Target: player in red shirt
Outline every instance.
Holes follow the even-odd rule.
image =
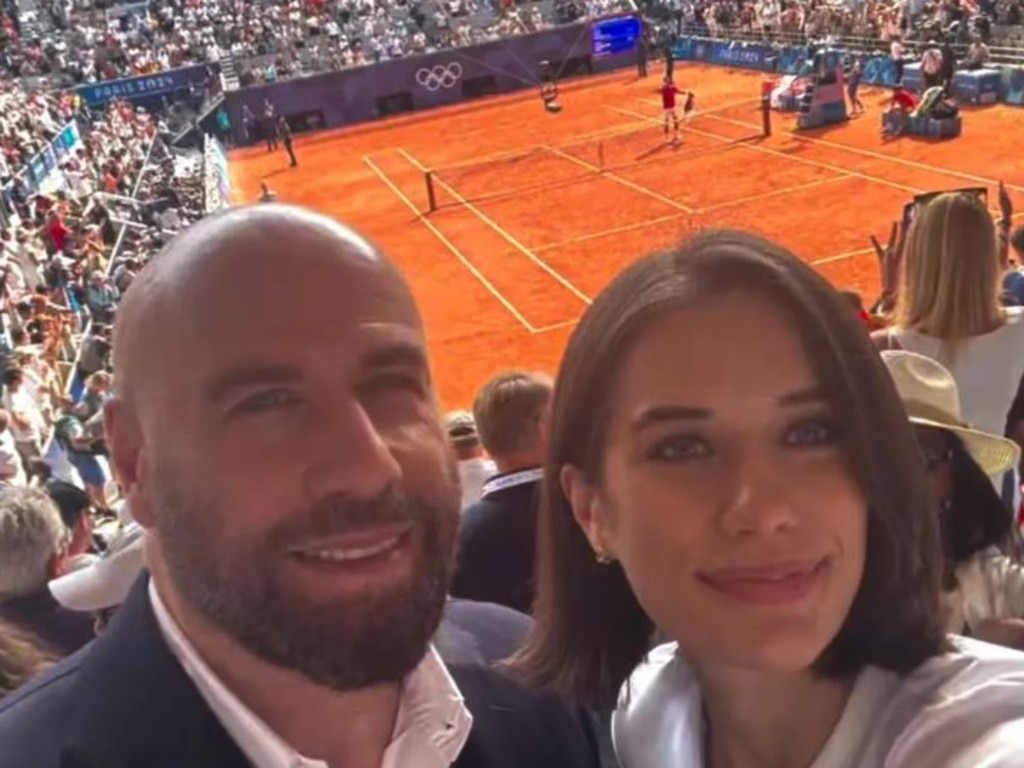
[[[679,142],[679,119],[676,107],[676,95],[685,96],[684,109],[684,117],[688,118],[694,109],[695,99],[693,92],[678,89],[670,78],[666,78],[661,90],[662,104],[664,112],[664,133],[668,137],[670,122],[672,127],[673,143]]]
[[[661,90],[661,96],[664,115],[664,132],[667,138],[669,134],[669,127],[671,122],[673,134],[673,143],[678,141],[679,125],[678,115],[676,109],[676,95],[683,93],[675,85],[669,77],[666,77]]]

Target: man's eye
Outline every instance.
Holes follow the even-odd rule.
[[[371,392],[383,392],[406,391],[418,393],[423,390],[423,383],[420,377],[406,373],[398,372],[382,372],[371,376],[366,382],[363,388]]]
[[[294,393],[287,390],[269,390],[248,396],[232,407],[231,412],[235,414],[251,414],[292,407],[299,403],[299,397]]]

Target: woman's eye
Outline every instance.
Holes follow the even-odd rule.
[[[705,440],[699,437],[690,435],[672,437],[655,444],[648,452],[648,457],[658,461],[677,461],[694,460],[709,457],[712,453],[711,448]]]
[[[836,442],[837,432],[836,425],[829,419],[810,419],[799,423],[788,430],[784,437],[785,444],[798,447],[812,447],[830,445]]]
[[[270,410],[288,408],[298,404],[300,398],[294,393],[287,390],[268,390],[247,397],[234,406],[231,410],[233,414],[249,414],[265,412]]]

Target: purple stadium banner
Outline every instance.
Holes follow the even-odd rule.
[[[602,59],[592,58],[589,23],[578,23],[470,47],[452,49],[271,84],[253,86],[225,94],[227,107],[238,140],[243,140],[242,108],[245,104],[258,119],[263,112],[264,99],[269,98],[280,116],[318,114],[316,127],[329,128],[367,122],[391,115],[449,105],[486,95],[540,87],[539,72],[541,62],[547,61],[558,79],[596,72],[607,72],[635,62],[635,52]]]

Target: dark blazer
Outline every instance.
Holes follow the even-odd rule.
[[[531,612],[534,593],[533,577],[536,543],[537,509],[540,482],[534,481],[492,491],[465,508],[460,525],[455,572],[450,593],[456,597],[499,604],[527,614]]]
[[[534,621],[525,614],[497,604],[450,598],[447,603],[442,620],[433,641],[439,653],[446,664],[490,666],[509,657],[523,645]]]
[[[250,768],[249,764],[219,723],[164,642],[148,599],[146,578],[140,580],[108,629],[92,644],[68,658],[19,691],[0,702],[0,768]],[[581,719],[554,698],[536,695],[485,668],[454,664],[448,666],[475,720],[469,739],[454,767],[468,768],[595,768],[596,748]]]

